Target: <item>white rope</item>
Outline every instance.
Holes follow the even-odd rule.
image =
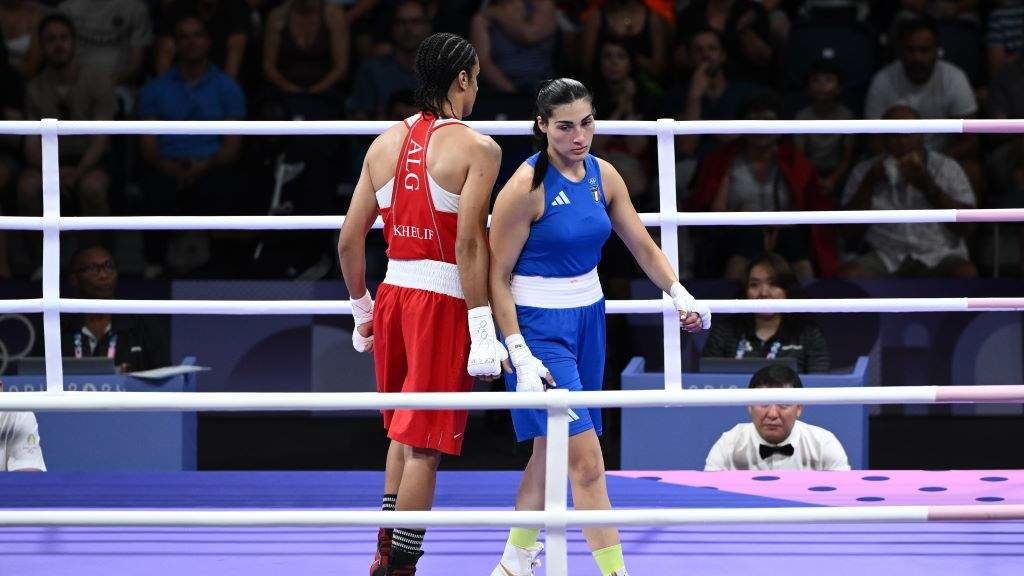
[[[0,216],[0,230],[21,230],[38,231],[43,229],[43,219],[38,217]]]
[[[187,300],[107,300],[61,299],[62,312],[83,313],[197,314],[225,314],[229,315],[259,313],[270,314],[349,314],[351,309],[347,300],[328,301],[322,300],[305,301],[297,300],[249,301]],[[825,312],[960,312],[969,310],[975,301],[987,300],[978,298],[867,298],[863,299],[795,299],[773,300],[706,300],[713,311],[719,313]],[[614,300],[607,303],[608,313],[661,313],[667,304],[662,300]],[[1001,306],[990,310],[1024,310],[1024,298],[1005,298]],[[0,311],[6,311],[1,305]]]
[[[120,135],[140,134],[225,135],[378,135],[396,122],[390,121],[92,121],[65,121],[58,122],[57,134],[62,136],[99,134]],[[960,133],[965,131],[1022,132],[1024,127],[1011,121],[982,122],[953,119],[928,119],[924,120],[845,120],[841,121],[779,120],[673,121],[674,134],[786,134],[929,133]],[[600,120],[596,123],[598,134],[615,135],[656,135],[657,121],[622,121]],[[467,121],[469,125],[484,135],[530,135],[532,127],[531,121]],[[0,122],[0,134],[41,134],[41,121]]]
[[[1024,310],[1024,298],[865,298],[861,299],[825,299],[705,300],[714,313],[865,313],[1003,311]],[[277,315],[328,315],[351,314],[351,309],[347,299],[333,300],[162,300],[84,299],[60,298],[59,309],[62,313],[167,314],[247,315],[254,314]],[[606,304],[608,314],[644,314],[663,313],[668,305],[667,300],[609,300]],[[37,313],[43,310],[42,299],[0,299],[0,313]]]
[[[256,393],[171,392],[149,393],[109,392],[20,392],[16,394],[0,394],[0,410],[23,411],[316,411],[395,409],[488,409],[586,407],[598,408],[609,407],[638,408],[667,407],[738,406],[770,404],[923,404],[946,403],[1024,403],[1024,385],[997,386],[912,386],[742,389],[698,389],[576,392],[564,394],[495,392],[382,394],[373,392],[343,393]]]
[[[920,134],[933,133],[963,133],[965,121],[956,119],[927,119],[925,120],[733,120],[711,121],[676,121],[675,126],[675,133],[688,135],[699,134],[843,134],[898,133]]]
[[[728,212],[680,212],[666,218],[659,213],[641,213],[640,217],[645,226],[651,227],[675,224],[679,226],[744,226],[767,225],[848,224],[991,222],[1024,222],[1024,209],[1008,208],[1004,209],[961,209],[836,211]],[[104,217],[60,217],[59,229],[63,231],[110,230],[338,230],[344,221],[345,216],[126,216]],[[44,227],[42,218],[0,216],[0,230],[40,230]],[[383,228],[379,217],[372,226],[376,229]]]
[[[940,518],[944,520],[1024,520],[1024,506],[1012,505],[970,506],[881,506],[847,507],[739,508],[675,509],[542,512],[514,511],[460,511],[438,510],[422,512],[392,512],[336,510],[0,510],[0,526],[331,526],[358,526],[407,525],[427,527],[460,526],[480,526],[501,527],[518,526],[539,528],[552,525],[583,526],[655,526],[701,524],[790,523],[928,522]]]

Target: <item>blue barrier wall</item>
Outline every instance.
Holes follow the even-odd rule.
[[[722,434],[738,423],[751,421],[745,407],[723,407],[625,409],[622,413],[621,452],[621,468],[625,470],[702,470],[709,450]],[[868,436],[867,407],[863,405],[816,405],[805,407],[801,421],[826,428],[836,435],[846,450],[852,469],[868,469]],[[849,374],[802,374],[801,379],[804,387],[860,387],[865,385],[869,364],[867,357],[861,357]],[[750,374],[683,373],[683,388],[711,389],[748,387]],[[645,372],[645,360],[635,357],[621,374],[622,390],[645,390],[664,389],[663,373]]]
[[[196,469],[196,414],[192,412],[36,412],[47,470],[56,471],[167,471]],[[122,375],[81,375],[65,374],[65,389],[71,391],[103,391],[133,393],[146,392],[196,392],[196,376],[192,374],[157,380],[144,380]],[[45,391],[45,378],[41,376],[9,376],[4,378],[5,392]],[[194,359],[188,359],[185,363],[194,363]]]

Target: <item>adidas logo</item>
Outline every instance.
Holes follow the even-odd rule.
[[[552,202],[551,204],[552,206],[563,205],[567,205],[571,204],[569,199],[563,190],[558,193],[558,194]]]

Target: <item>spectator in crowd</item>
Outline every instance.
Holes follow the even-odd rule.
[[[482,77],[488,87],[499,92],[532,94],[539,82],[554,75],[553,61],[556,42],[556,10],[553,0],[497,0],[481,8],[473,17],[471,39],[478,52]]]
[[[239,136],[143,135],[140,142],[140,152],[147,169],[143,175],[144,211],[151,214],[197,213],[215,215],[238,213],[239,171],[235,165],[239,159],[241,144]],[[188,121],[239,120],[247,114],[243,91],[233,79],[209,60],[210,37],[203,21],[198,16],[186,15],[175,24],[175,43],[176,63],[169,71],[146,84],[140,93],[139,114],[143,119]],[[146,234],[147,275],[158,275],[166,254],[168,236],[164,233]]]
[[[1024,137],[1020,134],[1009,134],[1005,135],[990,135],[988,142],[994,150],[988,154],[986,160],[987,190],[991,191],[987,196],[987,204],[992,207],[1007,208],[1018,208],[1024,205]],[[988,108],[991,117],[995,119],[1013,119],[1024,118],[1024,58],[1016,58],[1003,66],[990,85]],[[1019,267],[1024,273],[1024,235],[1017,226],[1010,227],[1004,224],[1001,228],[1009,230],[1017,228],[1016,233],[1020,249]]]
[[[717,358],[796,358],[798,371],[802,373],[826,373],[830,367],[830,355],[824,335],[818,326],[801,314],[759,313],[723,316],[723,320],[714,323],[701,353],[702,357]],[[802,297],[801,287],[789,264],[780,255],[769,252],[756,257],[748,266],[742,286],[741,299],[789,299]]]
[[[914,109],[923,118],[935,119],[950,118],[970,118],[976,115],[978,107],[973,90],[964,72],[952,64],[939,59],[938,38],[934,23],[924,18],[904,22],[900,28],[900,58],[878,71],[872,80],[865,103],[865,117],[875,119],[880,118],[895,105],[902,104]],[[942,134],[927,134],[924,141],[928,149],[944,153],[960,162],[969,175],[980,174],[977,164],[977,134],[950,135]]]
[[[927,18],[937,21],[951,21],[958,20],[975,24],[981,23],[978,8],[979,0],[897,0],[897,9],[891,20],[892,27],[890,36],[900,41],[898,31],[899,27],[906,21],[923,18]]]
[[[148,317],[128,314],[63,314],[62,319],[61,338],[62,356],[67,357],[106,357],[112,359],[118,372],[125,373],[167,366],[169,362],[169,347],[164,330]],[[77,250],[71,258],[69,280],[77,298],[92,299],[114,299],[117,290],[118,272],[115,260],[106,248],[96,245],[92,245]]]
[[[761,4],[765,9],[771,33],[771,43],[775,46],[781,46],[786,43],[791,25],[791,15],[795,13],[797,9],[796,2],[792,2],[787,0],[761,0]]]
[[[263,67],[266,79],[277,92],[284,94],[293,115],[298,113],[307,119],[336,119],[340,106],[340,85],[346,78],[349,67],[349,51],[350,38],[343,9],[324,0],[287,0],[270,13],[266,28]]]
[[[209,60],[233,79],[239,78],[248,42],[249,12],[244,0],[166,0],[161,11],[155,54],[156,75],[164,75],[171,67],[175,59],[176,33],[176,24],[186,15],[196,16],[202,21],[210,39]]]
[[[830,208],[831,204],[820,191],[817,174],[809,161],[796,147],[776,134],[748,134],[709,155],[702,164],[691,205],[696,209],[710,209],[714,211],[756,211],[821,210]],[[821,274],[827,276],[834,271],[836,260],[834,235],[831,229],[818,226],[759,227],[745,226],[711,230],[708,235],[714,240],[704,256],[726,262],[724,274],[727,278],[741,280],[751,259],[765,251],[777,252],[791,262],[797,277],[803,280],[813,277],[812,257],[817,263]],[[752,95],[744,104],[739,117],[746,120],[774,120],[779,118],[780,102],[775,93],[763,92]]]
[[[42,452],[37,420],[32,412],[8,412],[0,411],[0,472],[7,471],[38,472],[47,471]],[[3,393],[3,382],[0,380],[0,393]]]
[[[391,36],[394,49],[388,54],[369,58],[362,63],[354,80],[348,102],[348,113],[354,119],[384,119],[390,97],[396,92],[403,90],[413,90],[417,84],[413,71],[416,49],[423,40],[433,32],[424,3],[414,0],[403,0],[397,3],[391,16]]]
[[[109,76],[79,63],[76,58],[76,31],[68,17],[55,12],[43,19],[38,30],[43,56],[43,67],[39,74],[28,83],[26,90],[26,119],[56,118],[66,120],[112,120],[116,111],[116,102]],[[65,136],[60,139],[59,153],[61,196],[68,196],[81,215],[102,216],[110,214],[109,190],[110,180],[105,165],[110,139],[107,135]],[[38,215],[42,213],[41,140],[38,136],[25,137],[25,157],[27,165],[21,174],[18,186],[19,212],[24,215]],[[38,262],[40,246],[33,241],[29,245],[33,262]]]
[[[8,63],[26,79],[33,77],[40,66],[41,56],[39,48],[38,35],[39,24],[45,15],[45,8],[32,0],[0,0],[0,30],[5,41],[6,55]]]
[[[741,104],[754,92],[753,85],[736,79],[727,67],[728,57],[720,33],[708,27],[693,33],[689,45],[689,54],[694,67],[688,82],[673,89],[669,99],[668,116],[682,120],[728,120],[737,118]],[[698,135],[677,137],[677,187],[682,188],[688,187],[700,161],[718,147],[735,139],[735,135]]]
[[[1021,52],[1024,48],[1024,0],[998,0],[997,5],[989,15],[987,25],[988,67],[990,77],[996,77],[1005,64],[1019,60]]]
[[[19,73],[8,61],[6,45],[0,32],[0,86],[4,86],[0,93],[0,120],[21,120],[24,103],[24,82]],[[0,135],[0,199],[5,200],[11,197],[13,187],[21,167],[20,156],[21,137],[13,135]],[[12,274],[9,262],[7,243],[7,232],[0,230],[0,279],[9,279]],[[2,214],[2,206],[0,206],[0,214]]]
[[[852,171],[843,195],[844,208],[854,210],[883,210],[962,209],[975,207],[975,197],[964,172],[954,160],[939,152],[927,149],[920,134],[890,134],[885,137],[885,153],[859,163]],[[863,238],[870,249],[868,253],[845,264],[839,274],[852,278],[865,278],[885,276],[938,276],[975,277],[978,271],[970,261],[966,245],[961,235],[965,229],[954,224],[932,223],[871,224]],[[910,106],[898,105],[886,112],[885,119],[918,120],[921,116]]]
[[[739,424],[722,435],[708,453],[704,471],[751,470],[800,470],[843,471],[850,470],[847,456],[841,444],[834,434],[823,428],[801,422],[802,406],[797,404],[772,404],[747,406],[752,422]],[[799,375],[783,365],[771,365],[758,370],[750,380],[749,388],[803,388]]]
[[[848,134],[800,134],[794,136],[794,143],[808,158],[819,175],[822,191],[831,198],[836,198],[842,182],[851,167],[854,145],[854,137]],[[820,120],[829,121],[854,119],[853,113],[841,103],[842,79],[839,70],[834,61],[827,59],[820,59],[813,64],[808,79],[807,91],[810,104],[796,114],[796,120]]]
[[[582,74],[591,78],[599,73],[599,48],[608,41],[614,40],[625,46],[635,59],[637,76],[648,89],[662,87],[665,81],[670,43],[670,26],[666,20],[639,0],[605,0],[600,6],[584,14],[583,21],[581,52]]]
[[[635,75],[633,55],[624,44],[615,41],[608,41],[600,47],[600,73],[595,86],[595,107],[602,112],[602,118],[609,120],[654,120],[657,115],[657,105],[649,92],[644,90]],[[593,153],[616,166],[623,178],[635,204],[644,205],[640,200],[647,192],[650,179],[648,173],[649,160],[648,149],[650,138],[638,136],[595,136],[593,143]]]
[[[697,32],[709,28],[717,31],[726,42],[725,51],[730,55],[729,66],[740,79],[771,86],[775,79],[775,68],[776,50],[771,41],[771,27],[767,12],[761,3],[750,0],[693,0],[677,15],[678,29],[677,39],[680,43],[676,52],[677,65],[685,69],[694,64],[687,52],[691,39]]]
[[[101,72],[111,78],[115,85],[133,86],[141,79],[145,52],[153,41],[152,27],[147,6],[140,0],[66,0],[59,4],[59,10],[75,22],[78,40],[77,57],[83,66]]]

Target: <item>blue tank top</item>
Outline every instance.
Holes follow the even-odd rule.
[[[584,161],[586,173],[580,182],[572,182],[549,164],[543,183],[545,209],[541,217],[533,223],[513,273],[524,276],[563,277],[579,276],[595,268],[600,260],[603,246],[612,231],[598,160],[589,154]],[[540,153],[530,157],[526,162],[535,166]]]

